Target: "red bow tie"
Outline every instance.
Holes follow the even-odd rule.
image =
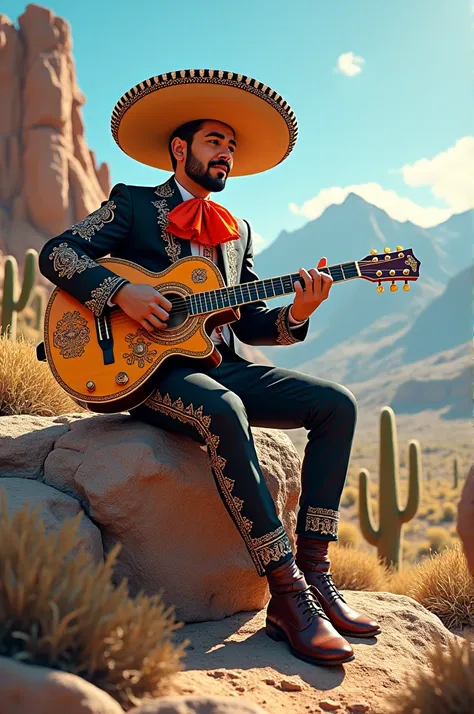
[[[193,198],[183,202],[168,213],[168,224],[166,230],[176,236],[185,239],[194,240],[206,245],[214,246],[229,241],[239,239],[240,235],[237,221],[228,210],[213,201],[201,198]]]

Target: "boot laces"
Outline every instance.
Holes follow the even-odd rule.
[[[328,604],[331,605],[338,599],[343,600],[341,601],[346,602],[343,596],[338,590],[333,582],[331,573],[318,573],[317,576],[321,583],[322,589],[324,589],[324,594],[328,600]]]
[[[293,597],[297,599],[297,607],[304,605],[307,607],[303,610],[303,614],[308,613],[308,620],[311,621],[315,617],[321,617],[329,621],[329,619],[313,594],[309,585],[309,587],[294,594]]]

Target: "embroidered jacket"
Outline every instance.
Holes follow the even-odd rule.
[[[128,281],[95,261],[108,255],[134,262],[153,272],[160,272],[181,258],[191,255],[190,241],[178,238],[167,232],[168,213],[183,200],[175,182],[172,177],[156,188],[150,187],[130,186],[120,183],[113,187],[108,200],[103,202],[101,207],[59,235],[46,242],[39,255],[40,272],[53,283],[70,294],[98,316],[108,309],[107,302],[119,288]],[[242,342],[252,345],[292,344],[304,340],[308,330],[308,321],[299,327],[289,329],[288,313],[290,305],[270,309],[262,300],[240,307],[241,319],[230,324],[231,330]],[[229,285],[258,280],[254,267],[251,229],[247,221],[238,218],[240,239],[228,242],[218,247],[224,280]]]

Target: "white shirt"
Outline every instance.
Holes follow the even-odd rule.
[[[192,255],[199,255],[208,258],[217,265],[218,259],[216,246],[205,246],[197,241],[191,241],[190,242],[191,251]],[[230,342],[230,331],[228,325],[224,325],[219,328],[214,329],[211,335],[212,341],[216,344],[218,344],[224,340],[229,346]],[[189,191],[179,184],[175,177],[174,179],[184,201],[195,198]]]

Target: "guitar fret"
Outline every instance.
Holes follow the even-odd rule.
[[[304,287],[304,280],[298,273],[294,273],[267,279],[254,281],[232,286],[224,287],[209,291],[194,294],[189,297],[188,307],[191,314],[201,314],[232,307],[237,307],[244,304],[281,296],[295,292],[294,284],[299,281]],[[320,271],[331,276],[334,282],[340,282],[357,277],[361,277],[355,262],[340,264],[326,267]]]
[[[335,265],[330,267],[329,272],[334,281],[339,281],[344,279],[344,275],[342,270],[342,266],[338,265]]]

